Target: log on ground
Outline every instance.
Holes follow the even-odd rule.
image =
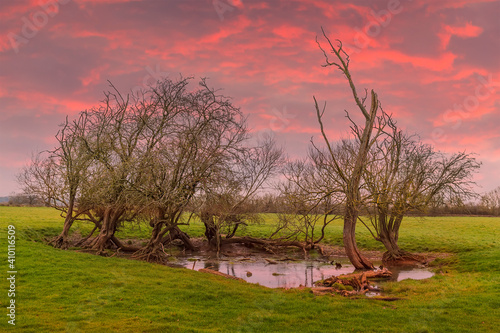
[[[367,271],[360,273],[356,273],[334,276],[316,283],[317,287],[323,287],[332,288],[333,291],[344,296],[347,296],[363,294],[369,291],[380,291],[380,289],[373,287],[367,278],[387,278],[391,276],[391,272],[384,268],[383,270],[375,271]],[[317,290],[316,293],[313,289],[313,293],[318,294],[324,293],[327,290]]]

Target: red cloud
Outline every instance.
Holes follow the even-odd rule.
[[[462,26],[456,26],[444,25],[443,31],[438,34],[441,40],[441,47],[444,51],[446,49],[452,36],[457,36],[463,38],[470,38],[479,36],[483,32],[483,28],[478,26],[474,26],[471,22],[466,22],[466,24]]]
[[[305,34],[309,34],[311,33],[307,31],[302,28],[294,26],[288,25],[284,25],[277,28],[273,29],[273,33],[283,38],[288,39],[298,38],[304,35]]]

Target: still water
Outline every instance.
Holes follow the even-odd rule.
[[[261,258],[257,259],[253,258],[232,258],[228,260],[222,259],[216,260],[199,256],[198,257],[182,258],[177,258],[176,262],[169,265],[175,267],[181,267],[197,270],[203,268],[208,268],[223,273],[243,279],[250,283],[258,284],[272,288],[292,288],[301,286],[312,287],[315,281],[322,280],[330,277],[354,272],[354,268],[345,257],[339,257],[333,258],[333,262],[341,264],[341,267],[337,267],[332,263],[313,260],[300,260],[279,261],[275,259],[267,261]],[[435,274],[424,268],[387,267],[393,274],[390,280],[395,281],[400,281],[406,279],[413,279],[418,280],[432,277]]]

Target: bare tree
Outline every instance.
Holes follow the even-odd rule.
[[[392,118],[383,111],[374,91],[371,91],[371,103],[369,112],[365,105],[367,93],[364,98],[359,98],[348,69],[349,57],[343,49],[340,40],[335,48],[323,31],[323,35],[336,58],[337,62],[330,62],[326,53],[321,47],[326,59],[326,66],[336,66],[348,80],[355,102],[365,119],[364,127],[359,126],[347,112],[347,117],[351,123],[352,139],[340,141],[337,145],[330,144],[325,132],[322,119],[325,109],[320,110],[315,98],[316,109],[322,135],[326,144],[326,149],[320,149],[313,144],[313,150],[310,156],[315,164],[323,173],[329,187],[323,192],[328,193],[340,190],[345,196],[344,226],[343,235],[345,249],[350,260],[357,269],[372,268],[372,264],[362,256],[356,246],[355,233],[356,222],[360,220],[370,231],[375,239],[382,242],[388,251],[384,255],[384,261],[411,259],[419,259],[401,250],[397,244],[401,223],[405,214],[411,210],[424,210],[432,203],[440,199],[453,200],[462,200],[473,196],[471,176],[481,166],[470,154],[460,153],[450,156],[434,151],[431,146],[420,143],[416,136],[409,136],[398,129]],[[369,215],[369,221],[364,221],[363,214]]]
[[[32,193],[42,198],[46,205],[58,209],[65,218],[63,229],[60,235],[54,238],[51,242],[55,247],[67,248],[67,240],[72,223],[85,211],[77,211],[77,200],[82,182],[85,178],[89,162],[89,157],[82,148],[80,139],[82,134],[85,130],[86,120],[83,114],[74,121],[65,120],[55,137],[59,145],[55,149],[39,153],[33,157],[30,165],[24,168],[18,176],[18,180],[24,188],[25,193]]]
[[[423,144],[416,135],[409,135],[398,129],[395,125],[391,124],[391,131],[387,131],[385,136],[379,138],[372,147],[369,158],[369,162],[363,172],[363,197],[364,212],[369,216],[369,221],[361,220],[371,233],[375,239],[383,243],[387,250],[383,257],[384,262],[403,261],[420,261],[424,259],[398,248],[399,230],[404,217],[410,211],[418,211],[425,212],[431,203],[441,200],[458,202],[474,197],[472,175],[481,166],[472,155],[464,153],[446,155],[435,151],[431,145]]]
[[[500,187],[495,188],[495,189],[488,192],[481,197],[481,204],[485,207],[490,211],[492,215],[499,215],[500,213]]]
[[[332,191],[331,183],[328,185],[328,179],[314,163],[310,161],[296,161],[288,163],[284,169],[283,173],[286,180],[282,181],[278,186],[281,201],[278,225],[273,235],[282,238],[298,240],[304,240],[306,244],[306,249],[312,249],[324,239],[326,227],[332,222],[341,216],[344,195],[340,192]]]
[[[268,176],[281,152],[274,148],[272,141],[258,147],[249,148],[244,145],[248,138],[245,120],[239,109],[233,106],[230,99],[209,88],[205,80],[201,80],[199,90],[188,91],[187,87],[192,78],[181,78],[177,81],[166,79],[144,91],[124,97],[111,85],[112,90],[106,93],[103,102],[97,107],[81,112],[78,119],[72,122],[67,120],[57,135],[59,146],[45,155],[38,155],[20,177],[31,193],[41,193],[46,202],[65,212],[66,218],[63,231],[56,243],[65,242],[72,223],[81,214],[94,223],[100,233],[86,245],[100,252],[111,246],[136,251],[136,256],[152,261],[160,260],[164,257],[163,244],[176,238],[181,239],[187,248],[194,248],[189,236],[179,229],[186,209],[201,187],[206,191],[218,176],[238,174],[239,180],[245,184],[247,193],[243,198],[249,198]],[[148,218],[153,229],[150,240],[146,246],[140,250],[124,246],[115,236],[115,232],[123,223],[131,221],[138,217]],[[245,163],[245,168],[239,168],[240,161]]]
[[[315,97],[314,98],[317,116],[323,138],[327,147],[326,151],[320,149],[313,145],[321,161],[328,161],[327,169],[338,176],[339,183],[345,196],[343,239],[346,253],[352,264],[358,269],[372,269],[373,265],[367,258],[362,255],[357,246],[355,235],[356,224],[358,219],[361,199],[360,188],[363,173],[371,146],[376,138],[382,131],[387,119],[386,115],[376,116],[381,109],[377,94],[371,89],[370,96],[370,107],[366,106],[367,93],[364,98],[359,96],[348,68],[350,60],[348,55],[344,50],[340,41],[334,46],[322,28],[323,35],[331,51],[336,57],[336,61],[330,61],[326,52],[317,40],[318,45],[323,52],[326,62],[323,67],[335,66],[341,71],[348,81],[355,102],[365,120],[363,128],[353,121],[347,112],[347,116],[351,122],[351,131],[358,143],[354,158],[352,169],[347,173],[339,162],[324,129],[323,117],[326,105],[321,109]]]
[[[100,226],[99,235],[90,242],[89,247],[101,252],[113,243],[119,247],[119,242],[114,235],[120,223],[132,220],[140,211],[134,201],[134,185],[137,180],[138,152],[138,146],[141,138],[147,127],[144,120],[147,116],[150,108],[150,102],[139,99],[130,100],[130,96],[124,97],[111,85],[114,91],[105,93],[105,98],[99,107],[82,112],[80,116],[86,118],[86,127],[80,138],[85,154],[90,157],[91,164],[87,172],[85,183],[81,190],[80,205],[92,211],[97,218]]]
[[[61,210],[66,211],[68,206],[64,199],[66,191],[63,179],[58,172],[57,160],[49,157],[49,152],[40,152],[31,157],[30,164],[22,168],[20,172],[17,176],[18,183],[20,184],[25,194],[30,195],[39,196],[45,205]]]
[[[188,236],[177,227],[183,220],[184,213],[200,188],[208,183],[210,178],[229,162],[247,136],[245,120],[239,109],[233,106],[228,98],[208,87],[206,81],[202,79],[198,89],[190,92],[185,89],[188,80],[182,81],[178,89],[171,89],[176,83],[166,80],[154,92],[156,98],[165,102],[159,104],[161,112],[155,117],[157,121],[150,126],[154,127],[160,125],[169,131],[161,136],[147,155],[139,190],[153,214],[151,221],[153,229],[152,235],[147,245],[134,255],[139,258],[143,258],[149,261],[162,261],[164,257],[163,244],[175,238],[180,238],[188,249],[195,249]]]
[[[239,226],[244,225],[246,221],[256,221],[258,217],[257,212],[251,201],[266,182],[274,176],[283,162],[283,152],[281,148],[277,147],[272,137],[264,137],[254,146],[241,146],[228,162],[215,172],[203,186],[203,200],[198,214],[205,226],[205,234],[210,244],[219,251],[222,244],[227,243],[229,238],[233,238]],[[227,229],[226,237],[222,239],[221,230]],[[239,239],[232,239],[231,242],[235,242]]]

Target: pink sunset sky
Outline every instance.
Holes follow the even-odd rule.
[[[445,152],[474,151],[483,165],[476,177],[479,192],[488,191],[500,185],[500,39],[500,2],[488,0],[382,0],[378,1],[280,0],[257,1],[241,0],[15,0],[0,3],[0,196],[20,191],[14,176],[35,152],[53,147],[58,126],[67,116],[73,117],[80,111],[98,104],[110,81],[123,93],[146,86],[166,75],[208,77],[210,86],[222,89],[249,118],[249,126],[254,133],[272,132],[291,157],[305,157],[311,137],[320,142],[312,95],[322,102],[327,101],[325,124],[332,139],[347,136],[347,126],[344,109],[357,113],[347,83],[335,68],[323,68],[324,58],[315,41],[323,27],[331,39],[341,39],[351,55],[350,70],[359,90],[374,89],[378,94],[385,111],[393,114],[400,127],[420,135],[422,140]]]

